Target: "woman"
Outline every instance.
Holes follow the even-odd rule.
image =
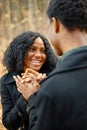
[[[27,71],[27,68],[31,68],[32,69],[38,73],[42,73],[42,80],[44,77],[44,72],[47,76],[55,67],[57,62],[57,58],[52,50],[52,49],[47,39],[42,35],[36,32],[28,31],[29,32],[25,32],[19,35],[15,38],[13,40],[10,44],[6,51],[5,51],[3,60],[3,64],[6,68],[8,72],[2,77],[1,82],[1,94],[2,112],[2,120],[3,124],[7,129],[12,130],[16,130],[20,128],[22,130],[27,130],[28,128],[28,121],[27,106],[27,102],[24,98],[21,93],[18,92],[17,87],[15,81],[13,77],[15,74],[15,76],[20,75],[26,71]]]

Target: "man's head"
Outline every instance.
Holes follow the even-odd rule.
[[[58,37],[57,33],[58,34],[60,30],[59,31],[60,24],[64,26],[63,27],[68,31],[71,32],[77,29],[81,31],[83,31],[87,32],[87,0],[50,0],[49,6],[47,12],[48,16],[50,20],[50,24],[52,25],[50,29],[51,29],[51,39],[54,43],[55,41],[55,48],[56,46],[56,42],[59,42],[60,41],[60,37],[58,40],[57,36]],[[56,32],[55,34],[54,36],[54,32]],[[54,31],[53,29],[54,27]],[[53,34],[52,32],[53,30]]]

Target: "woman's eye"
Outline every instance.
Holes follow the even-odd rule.
[[[32,52],[37,52],[37,49],[35,48],[29,48],[29,51]],[[40,53],[45,54],[46,53],[45,49],[41,49],[40,51],[39,49]]]
[[[28,49],[31,51],[32,51],[36,50],[33,48]]]
[[[42,51],[40,52],[45,54],[47,52],[44,50],[40,50]]]

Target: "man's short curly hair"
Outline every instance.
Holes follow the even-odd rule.
[[[69,30],[79,29],[83,31],[83,30],[87,32],[87,0],[50,0],[50,1],[47,12],[49,19],[53,18],[51,17],[55,17],[55,18],[60,20],[63,25]]]
[[[35,39],[38,37],[39,37],[43,40],[46,50],[46,57],[47,57],[45,62],[40,71],[40,72],[44,73],[48,73],[47,74],[55,68],[57,62],[57,58],[51,47],[51,46],[47,39],[41,34],[36,32],[28,31],[26,32],[24,32],[19,35],[15,38],[13,40],[9,45],[7,49],[4,54],[3,61],[3,65],[6,66],[7,70],[10,71],[15,71],[19,73],[23,72],[24,62],[24,58],[26,54],[29,50],[29,47],[33,44]]]

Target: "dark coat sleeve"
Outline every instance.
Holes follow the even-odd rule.
[[[55,97],[54,100],[47,95],[40,91],[39,92],[36,98],[35,109],[36,113],[37,114],[33,115],[33,109],[34,103],[33,105],[33,101],[32,99],[32,103],[30,99],[28,101],[28,105],[30,109],[29,118],[29,124],[30,122],[29,129],[27,130],[84,130],[82,129],[87,130],[87,104],[85,99],[87,99],[86,93],[87,94],[87,90],[82,90],[85,92],[84,96],[82,93],[82,95],[80,94],[78,99],[78,93],[76,93],[71,90],[71,91],[65,93],[65,95],[63,95],[63,93],[61,98],[61,93],[57,93],[60,95],[57,101],[56,101]],[[78,92],[80,90],[76,91]],[[74,96],[73,94],[74,92]],[[56,102],[58,103],[55,103]]]
[[[17,97],[11,94],[11,90],[7,89],[10,87],[12,87],[1,83],[1,95],[2,111],[2,120],[3,124],[7,129],[14,130],[18,129],[24,122],[27,117],[27,111],[26,113],[27,104],[23,97],[21,96],[20,95],[18,99],[15,103],[13,100],[13,99],[17,98]]]
[[[29,126],[29,130],[49,130],[53,129],[51,130],[56,130],[56,126],[57,122],[56,120],[56,116],[55,114],[57,110],[56,111],[55,103],[51,100],[44,94],[40,92],[39,91],[38,96],[35,103],[34,101],[33,103],[33,98],[31,96],[29,100],[28,99],[29,113],[29,124],[30,122]],[[36,110],[34,111],[34,108]],[[37,104],[36,106],[34,105]],[[35,112],[36,112],[37,113],[33,113]],[[32,100],[30,99],[32,98]],[[55,129],[54,127],[55,125]]]

